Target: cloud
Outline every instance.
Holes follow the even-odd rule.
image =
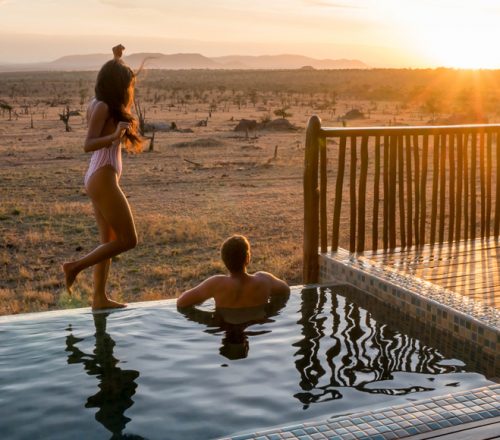
[[[139,9],[144,8],[144,2],[141,3],[134,0],[99,0],[100,3],[107,5],[125,9]]]
[[[340,8],[345,9],[360,9],[364,6],[335,2],[327,0],[303,0],[303,1],[306,5],[318,7]]]

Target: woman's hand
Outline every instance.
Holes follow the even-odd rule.
[[[118,122],[116,129],[113,135],[113,139],[121,139],[124,135],[127,130],[130,129],[131,125],[130,123],[122,121]]]

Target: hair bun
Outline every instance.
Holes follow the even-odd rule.
[[[125,48],[122,44],[118,44],[120,45],[115,46],[112,48],[113,54],[115,59],[120,59]]]

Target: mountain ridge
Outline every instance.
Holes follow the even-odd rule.
[[[316,69],[366,69],[370,67],[360,60],[338,59],[318,59],[302,55],[290,54],[268,55],[231,55],[215,57],[208,57],[198,53],[179,53],[171,54],[140,52],[124,56],[124,61],[133,68],[138,68],[144,60],[145,67],[151,69],[168,69],[172,70],[195,69],[239,69],[243,70],[266,69],[298,69],[305,67]],[[27,71],[60,70],[64,71],[79,70],[98,70],[111,57],[106,54],[89,54],[66,55],[49,62],[17,64],[8,64],[0,62],[0,71]]]

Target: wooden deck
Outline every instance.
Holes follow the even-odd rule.
[[[430,246],[414,247],[408,250],[402,249],[390,253],[381,251],[375,253],[365,252],[364,256],[380,264],[389,266],[403,273],[420,278],[475,300],[500,309],[500,242],[494,238]]]

